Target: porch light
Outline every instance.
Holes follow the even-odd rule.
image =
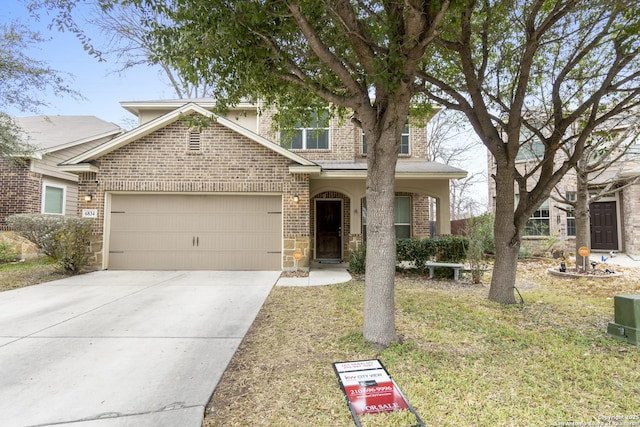
[[[92,193],[88,193],[88,194],[84,196],[84,200],[87,202],[91,202],[93,197],[93,194]]]
[[[295,203],[299,203],[300,199],[298,195],[297,194],[293,196],[293,200]]]

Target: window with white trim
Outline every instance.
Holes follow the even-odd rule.
[[[409,124],[406,124],[402,132],[399,151],[399,155],[410,155],[410,128]],[[364,132],[362,132],[362,154],[365,155],[367,154],[367,148],[366,137]]]
[[[567,209],[566,220],[567,232],[567,236],[576,236],[575,210],[572,205],[568,205],[564,208]],[[567,191],[565,196],[567,200],[572,202],[576,201],[577,196],[577,192],[573,191]]]
[[[294,130],[295,130],[290,148],[294,150],[329,150],[329,116],[328,112],[324,111],[319,114],[317,113],[313,112],[311,122],[307,125],[298,124]]]
[[[550,236],[550,204],[548,199],[543,202],[527,221],[524,232],[525,236]]]
[[[42,209],[42,213],[64,215],[65,193],[66,187],[49,184],[44,184],[43,186]]]
[[[411,238],[411,196],[395,196],[394,207],[394,222],[397,240],[402,239]],[[367,211],[366,198],[362,198],[362,203],[361,209],[362,217],[362,231],[363,239],[366,239],[366,231]]]

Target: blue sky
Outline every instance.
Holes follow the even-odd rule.
[[[60,32],[55,29],[47,29],[51,19],[43,15],[39,22],[30,16],[22,0],[3,0],[0,12],[0,22],[7,23],[18,21],[32,30],[40,33],[42,37],[49,41],[39,44],[26,54],[32,58],[43,61],[49,66],[64,74],[69,85],[87,99],[79,100],[68,97],[58,97],[51,94],[43,94],[41,98],[50,105],[40,109],[40,114],[53,115],[93,115],[127,128],[131,128],[135,117],[120,106],[120,101],[132,101],[176,98],[175,94],[157,68],[141,66],[120,74],[115,71],[120,67],[113,61],[101,62],[84,51],[80,42],[73,34]],[[7,109],[8,114],[19,116],[24,115],[34,115],[30,112],[24,112],[14,109]],[[95,40],[101,36],[90,28],[86,28],[87,33]]]

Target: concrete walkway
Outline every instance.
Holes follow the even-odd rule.
[[[102,271],[0,293],[0,425],[4,427],[49,426],[119,427],[200,426],[206,404],[238,346],[279,276],[281,272],[183,272]]]
[[[336,265],[327,264],[329,265],[312,265],[309,272],[308,277],[282,277],[277,281],[276,286],[289,286],[293,287],[300,286],[318,286],[342,283],[349,281],[352,279],[345,266],[340,264]]]

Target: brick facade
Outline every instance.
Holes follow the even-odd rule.
[[[200,150],[196,153],[188,150],[189,127],[180,120],[171,124],[103,156],[96,161],[100,172],[79,174],[79,195],[94,194],[90,203],[80,197],[79,210],[90,208],[99,210],[95,228],[95,238],[92,243],[94,251],[101,250],[104,218],[105,192],[153,192],[176,193],[262,193],[283,194],[283,238],[308,243],[309,237],[308,183],[309,177],[303,174],[290,174],[288,168],[291,161],[269,149],[221,125],[214,123],[200,132]],[[300,198],[299,204],[292,201],[295,194]],[[100,262],[99,254],[95,253],[93,261]],[[284,259],[293,254],[285,252]]]
[[[6,217],[16,214],[27,213],[39,213],[41,210],[40,199],[41,201],[42,178],[41,174],[30,172],[29,165],[11,161],[3,157],[0,157],[0,193],[0,211],[3,215],[0,219],[0,230],[8,230],[5,220]]]
[[[640,183],[636,183],[635,185],[625,188],[623,191],[622,203],[624,207],[624,215],[622,219],[623,225],[623,233],[625,245],[624,250],[627,254],[636,257],[640,257],[640,239],[637,237],[640,236],[640,205]]]

